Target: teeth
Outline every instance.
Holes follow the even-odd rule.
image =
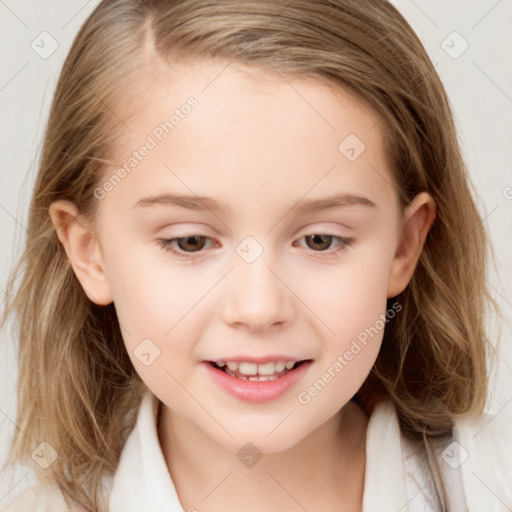
[[[258,381],[271,381],[276,379],[280,377],[276,374],[268,376],[252,376],[250,377],[239,374],[232,373],[229,369],[225,372],[232,376],[243,380]]]
[[[241,374],[246,375],[255,375],[257,374],[259,370],[259,366],[254,363],[242,362],[238,364],[238,369]]]
[[[280,372],[284,370],[286,366],[285,362],[281,361],[279,361],[275,363],[275,370],[276,372]]]
[[[233,361],[219,361],[214,364],[221,368],[225,366],[232,372],[236,372],[236,374],[242,378],[249,378],[249,380],[273,380],[278,377],[276,375],[286,370],[291,370],[296,363],[296,361],[271,361],[263,364],[259,364],[247,362],[242,362],[238,363]]]
[[[249,377],[248,380],[255,381],[268,381],[269,379],[269,377],[267,376],[260,376],[262,377],[257,376],[255,377]]]
[[[259,375],[265,376],[272,375],[277,372],[276,371],[276,364],[273,362],[269,362],[267,363],[258,365],[258,366],[257,370]],[[241,369],[240,369],[241,373],[246,373]]]

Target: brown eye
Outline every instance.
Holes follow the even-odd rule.
[[[190,236],[179,237],[168,239],[161,239],[157,240],[159,246],[163,248],[167,252],[180,258],[188,260],[196,257],[194,253],[200,253],[205,246],[205,242],[211,240],[209,237],[198,235],[188,235]]]
[[[316,233],[317,234],[307,235],[301,238],[300,240],[304,239],[306,243],[305,247],[319,253],[326,253],[326,255],[336,255],[336,253],[347,250],[351,246],[352,240],[351,238],[346,238],[341,236],[328,234]],[[303,243],[298,245],[304,247]]]
[[[332,242],[335,237],[331,235],[313,234],[315,235],[309,235],[305,237],[308,246],[312,249],[323,251],[323,250],[328,249]]]
[[[205,245],[206,237],[200,236],[188,236],[186,237],[176,238],[178,248],[186,252],[195,252],[201,250]]]

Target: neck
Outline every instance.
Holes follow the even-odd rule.
[[[261,459],[253,465],[243,465],[234,452],[219,445],[189,422],[174,414],[162,403],[158,423],[159,439],[165,459],[179,498],[185,510],[199,510],[206,512],[216,512],[276,510],[306,509],[324,512],[337,511],[353,511],[361,509],[364,484],[366,428],[368,420],[361,408],[353,402],[349,402],[340,412],[290,449],[276,453],[265,453]]]

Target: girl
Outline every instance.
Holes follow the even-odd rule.
[[[492,302],[484,283],[487,238],[469,188],[445,91],[421,43],[398,11],[385,0],[294,2],[230,0],[211,5],[208,1],[103,0],[83,25],[64,64],[52,106],[30,212],[26,250],[18,266],[25,274],[16,295],[9,287],[6,314],[16,313],[20,331],[18,428],[8,462],[31,462],[39,482],[16,498],[7,510],[166,511],[304,510],[327,511],[499,511],[512,507],[512,482],[510,422],[482,413],[487,393],[485,311]]]

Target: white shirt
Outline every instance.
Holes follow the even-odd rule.
[[[443,472],[450,501],[450,510],[454,512],[506,512],[512,510],[512,419],[486,413],[477,418],[456,419],[453,439],[439,455],[440,466]],[[363,512],[436,512],[438,508],[425,458],[414,453],[414,445],[401,434],[395,409],[391,402],[382,402],[374,409],[368,424],[366,443],[366,462],[363,505]],[[118,468],[112,480],[108,480],[110,512],[183,512],[159,443],[157,429],[158,399],[148,390],[142,401],[135,426],[124,446]],[[11,503],[5,512],[67,512],[71,510],[58,489],[40,484],[23,492]]]

